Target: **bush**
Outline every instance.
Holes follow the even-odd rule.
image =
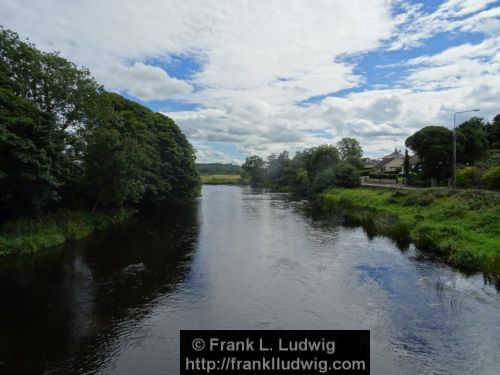
[[[496,166],[500,166],[500,150],[491,150],[487,158],[487,162],[489,165]]]
[[[313,181],[312,186],[312,190],[311,188],[313,194],[319,194],[328,188],[335,185],[336,179],[336,171],[334,167],[330,167],[317,174]]]
[[[397,175],[396,174],[382,173],[372,173],[368,176],[371,178],[378,179],[396,179],[397,177]]]
[[[500,189],[500,166],[496,166],[491,168],[484,174],[484,178],[491,189]]]
[[[469,187],[473,186],[475,168],[471,166],[467,166],[462,168],[457,171],[457,178],[456,176],[458,186],[463,187]]]
[[[360,185],[360,173],[357,168],[356,168],[350,164],[346,163],[340,163],[335,169],[335,185],[342,187],[355,187]]]

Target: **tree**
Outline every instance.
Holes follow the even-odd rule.
[[[363,151],[361,146],[357,140],[353,138],[343,138],[337,143],[337,147],[339,151],[341,159],[359,167],[362,167],[361,159],[363,155]]]
[[[407,138],[405,143],[407,147],[414,151],[421,158],[422,170],[425,176],[429,178],[449,178],[451,175],[451,166],[453,142],[453,133],[447,128],[440,126],[427,126]]]
[[[487,125],[487,136],[489,147],[492,150],[500,150],[500,114],[497,114],[493,119],[492,123]]]
[[[9,213],[27,213],[44,209],[49,203],[56,202],[61,198],[57,189],[61,186],[65,163],[62,156],[62,152],[64,147],[63,134],[59,131],[53,118],[50,114],[40,111],[34,104],[16,95],[14,89],[16,84],[8,78],[8,72],[4,63],[0,60],[0,213],[5,215]]]
[[[404,163],[403,165],[405,177],[406,181],[408,181],[410,172],[410,161],[408,151],[406,148],[405,153]]]
[[[101,116],[101,121],[88,132],[87,139],[88,145],[85,152],[85,182],[94,209],[99,205],[116,208],[128,203],[155,206],[165,203],[177,203],[194,198],[199,192],[199,176],[195,163],[194,150],[175,123],[169,118],[161,114],[153,112],[144,106],[126,99],[116,94],[107,93],[102,95],[101,101],[108,106],[107,116]]]
[[[262,186],[264,182],[264,178],[265,172],[263,159],[256,155],[251,156],[246,158],[245,162],[242,166],[243,177],[248,180],[252,186]]]
[[[481,159],[487,151],[488,145],[486,134],[486,125],[482,118],[474,117],[458,126],[457,132],[457,162],[464,164],[471,164]]]
[[[318,173],[327,168],[335,165],[340,161],[339,152],[337,148],[331,145],[327,145],[325,144],[305,150],[305,164],[309,179],[312,184],[312,182]]]
[[[95,81],[85,67],[80,69],[74,64],[55,53],[45,53],[38,50],[34,45],[21,41],[16,33],[0,28],[0,55],[9,73],[9,78],[16,81],[15,94],[33,103],[42,111],[52,114],[59,127],[63,130],[80,128],[92,120],[92,114],[99,103],[99,93],[104,90]]]

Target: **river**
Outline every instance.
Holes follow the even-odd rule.
[[[480,275],[467,275],[427,258],[411,246],[403,250],[387,237],[369,236],[361,227],[347,227],[331,218],[325,218],[310,209],[306,202],[293,201],[286,195],[234,186],[204,186],[201,198],[193,205],[144,217],[138,216],[125,223],[94,234],[83,240],[25,258],[4,262],[0,268],[0,373],[29,373],[179,374],[179,329],[369,329],[371,333],[371,374],[500,374],[500,293]]]

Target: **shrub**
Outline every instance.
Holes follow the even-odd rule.
[[[318,194],[322,192],[328,188],[335,185],[335,179],[336,181],[335,172],[335,167],[329,167],[317,174],[313,181],[312,186],[312,194]]]
[[[491,168],[484,174],[484,179],[485,179],[489,187],[493,189],[500,189],[500,166],[496,166]]]
[[[355,187],[360,185],[360,174],[357,168],[348,163],[340,163],[335,169],[335,185],[342,187]]]
[[[462,187],[470,187],[473,185],[475,168],[471,166],[467,166],[457,170],[457,184]]]
[[[380,173],[372,173],[368,176],[371,178],[380,179],[396,179],[397,177],[397,175],[396,174]]]

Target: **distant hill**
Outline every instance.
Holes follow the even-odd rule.
[[[197,163],[197,167],[201,175],[227,174],[235,175],[239,175],[241,170],[240,166],[232,164],[214,163]]]

